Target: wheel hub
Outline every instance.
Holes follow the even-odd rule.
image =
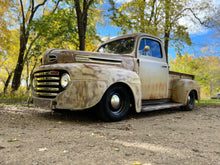
[[[187,98],[188,103],[189,102],[191,101],[191,97],[189,95]]]
[[[111,104],[112,108],[117,109],[120,107],[120,98],[117,94],[113,94],[115,95],[112,95],[111,100]]]

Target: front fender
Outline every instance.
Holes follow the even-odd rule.
[[[128,86],[131,90],[133,96],[132,96],[134,100],[134,104],[135,106],[136,112],[141,112],[141,96],[142,98],[141,89],[141,83],[140,78],[136,72],[120,68],[115,67],[111,68],[107,67],[106,68],[102,68],[102,73],[105,73],[102,75],[106,75],[103,77],[103,76],[99,78],[101,78],[107,80],[108,88],[112,85],[118,83],[122,83]],[[106,88],[105,92],[107,90]],[[101,94],[104,95],[104,94],[105,93]]]
[[[198,83],[199,82],[193,81],[195,80],[185,79],[178,79],[173,82],[172,91],[172,101],[180,103],[183,103],[185,106],[187,103],[187,98],[190,92],[190,91],[194,90],[196,92],[197,96],[197,100],[200,101],[200,87]]]

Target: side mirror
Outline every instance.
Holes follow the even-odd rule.
[[[144,51],[147,52],[151,49],[150,48],[148,45],[144,47]]]

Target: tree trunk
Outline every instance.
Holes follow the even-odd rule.
[[[13,71],[9,73],[8,77],[4,86],[4,97],[6,94],[6,92],[10,81],[13,73]]]
[[[80,0],[74,0],[75,4],[75,9],[77,16],[78,33],[79,37],[79,44],[80,42],[79,49],[81,50],[85,50],[85,44],[86,34],[87,22],[88,10],[91,5],[93,2],[93,0],[86,1],[86,0],[83,1],[83,8],[81,11]]]
[[[83,21],[80,19],[78,20],[78,24],[79,30],[78,28],[79,41],[80,45],[79,43],[79,49],[84,51],[85,49],[85,30],[83,25]]]
[[[164,35],[164,47],[166,56],[166,60],[168,63],[168,49],[169,45],[170,33],[169,21],[170,15],[169,8],[170,0],[165,0],[165,20]]]
[[[14,76],[12,82],[12,91],[16,91],[19,87],[21,82],[21,77],[24,66],[23,61],[24,63],[24,55],[26,48],[27,41],[28,37],[28,34],[25,34],[25,27],[24,29],[23,24],[20,24],[20,47],[19,54],[16,67],[14,71]]]
[[[29,61],[27,59],[26,63],[27,61],[26,66],[27,71],[26,69],[27,72],[26,79],[26,90],[28,93],[29,89]]]
[[[168,52],[169,44],[170,32],[168,31],[169,32],[165,31],[164,40],[164,47],[166,56],[166,60],[168,63]]]

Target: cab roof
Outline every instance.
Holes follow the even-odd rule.
[[[138,38],[142,36],[148,36],[152,38],[154,38],[161,41],[161,39],[157,37],[146,33],[139,32],[137,33],[128,34],[121,36],[112,38],[112,39],[106,41],[101,45],[103,45],[110,42],[121,39],[126,38],[133,37]]]

